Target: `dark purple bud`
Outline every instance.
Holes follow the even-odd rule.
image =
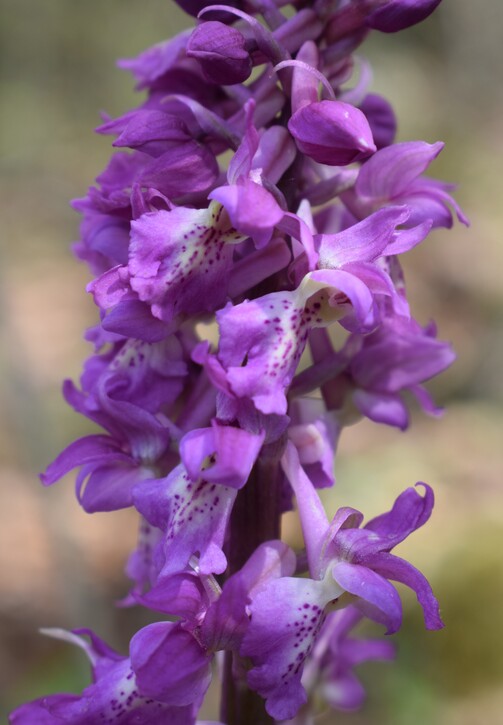
[[[188,127],[182,119],[170,114],[154,110],[146,110],[135,113],[129,122],[114,142],[114,147],[127,147],[140,150],[154,157],[159,156],[169,149],[192,140]]]
[[[422,21],[430,15],[435,9],[440,4],[441,0],[389,0],[381,4],[367,16],[366,24],[370,27],[388,33],[399,31],[418,23]]]
[[[187,55],[198,60],[204,75],[210,82],[220,85],[231,85],[243,82],[250,76],[252,68],[252,62],[248,52],[245,47],[246,40],[240,31],[235,28],[216,21],[207,21],[196,27],[189,39],[187,47]]]
[[[360,110],[365,114],[371,129],[375,145],[379,149],[392,144],[395,138],[397,127],[396,116],[389,102],[382,97],[376,94],[368,94],[360,105]]]
[[[369,124],[364,114],[352,105],[339,101],[324,100],[306,105],[295,112],[288,123],[288,127],[297,144],[299,150],[312,158],[319,163],[331,165],[346,165],[364,159],[373,153],[376,149]]]
[[[206,7],[212,3],[207,0],[175,0],[176,3],[187,13],[195,17]],[[235,7],[241,5],[241,2],[238,0],[233,1],[231,0],[224,0],[218,4],[227,5],[231,7]]]

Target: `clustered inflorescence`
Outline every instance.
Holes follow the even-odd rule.
[[[327,518],[317,490],[334,485],[334,456],[341,430],[362,416],[405,430],[410,420],[403,393],[412,393],[427,413],[439,412],[422,383],[446,368],[455,358],[449,345],[411,317],[399,257],[425,239],[432,228],[452,226],[454,213],[466,223],[446,183],[423,175],[444,144],[418,141],[394,143],[396,120],[387,100],[368,91],[371,69],[353,53],[370,31],[395,32],[421,21],[441,0],[238,0],[208,7],[204,0],[176,0],[190,14],[198,17],[197,26],[122,63],[148,95],[140,107],[101,125],[97,132],[114,136],[115,153],[86,196],[73,204],[84,216],[75,253],[96,275],[89,288],[100,311],[100,323],[86,333],[96,350],[85,364],[79,388],[67,380],[63,391],[68,404],[104,430],[69,444],[41,477],[48,486],[76,467],[78,500],[88,513],[134,507],[139,513],[139,542],[126,567],[133,586],[122,604],[144,606],[164,616],[132,636],[128,656],[119,655],[88,629],[51,632],[83,648],[91,662],[94,682],[79,695],[56,693],[19,707],[11,716],[12,725],[48,724],[193,725],[217,664],[223,681],[221,719],[226,725],[281,722],[308,725],[319,708],[354,709],[365,695],[352,669],[362,661],[394,657],[390,643],[351,636],[353,628],[366,616],[393,633],[401,627],[402,605],[391,579],[415,590],[428,630],[442,627],[438,604],[424,575],[391,550],[430,518],[434,494],[426,483],[405,489],[389,511],[362,525],[363,514],[346,506]],[[280,518],[297,505],[306,549],[296,552],[280,540]]]

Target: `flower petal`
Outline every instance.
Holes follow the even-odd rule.
[[[396,632],[400,627],[402,619],[402,607],[399,595],[394,587],[382,576],[364,566],[341,561],[335,564],[332,569],[334,580],[346,591],[360,598],[363,602],[371,605],[371,609],[364,609],[365,613],[371,618],[387,627],[387,635]]]
[[[319,245],[319,267],[331,269],[339,267],[350,262],[367,261],[373,261],[379,257],[390,242],[397,226],[404,223],[410,214],[405,206],[399,207],[387,207],[372,214],[362,221],[337,234],[323,234],[315,236],[315,240]]]
[[[180,625],[170,622],[158,622],[145,627],[135,634],[130,643],[131,665],[142,693],[172,706],[190,705],[201,701],[210,683],[211,677],[211,655],[207,655],[192,634],[182,629]]]
[[[165,531],[164,548],[165,562],[160,576],[166,576],[185,570],[191,557],[197,554],[199,558],[199,568],[202,574],[221,573],[226,569],[226,558],[222,550],[228,521],[237,492],[236,490],[200,479],[196,481],[191,480],[184,467],[181,463],[164,479],[156,481],[144,481],[133,489],[133,497],[135,506],[151,524]]]
[[[386,544],[380,551],[389,551],[413,532],[422,526],[429,520],[434,504],[434,494],[432,488],[423,482],[415,485],[424,487],[425,495],[421,496],[414,488],[410,487],[401,493],[395,501],[391,510],[369,521],[364,528],[379,535]]]
[[[205,480],[238,489],[245,485],[258,455],[264,439],[264,435],[255,435],[244,430],[229,426],[221,426],[214,421],[211,428],[199,429],[191,431],[184,436],[180,442],[180,457],[192,479],[198,479],[203,476]]]
[[[241,177],[235,184],[219,187],[211,191],[208,197],[221,203],[225,208],[235,229],[245,237],[251,237],[255,242],[258,248],[265,246],[270,240],[275,226],[280,222],[285,214],[271,193],[259,184],[248,178]],[[260,209],[260,214],[257,214],[257,209]]]
[[[340,594],[340,590],[333,581],[322,582],[298,578],[283,577],[273,581],[254,598],[250,606],[251,621],[241,648],[241,655],[252,659],[253,667],[248,674],[248,685],[266,699],[266,711],[278,721],[294,717],[299,708],[307,699],[301,680],[304,662],[312,648],[324,619],[324,609],[329,602]]]
[[[392,200],[406,192],[410,184],[427,169],[429,165],[439,154],[445,145],[441,142],[430,144],[420,141],[414,141],[395,144],[379,150],[362,166],[355,187],[356,193],[360,196],[383,201]]]
[[[43,485],[50,485],[57,481],[74,468],[84,465],[104,463],[108,461],[115,461],[130,462],[131,458],[122,452],[120,444],[109,436],[101,435],[91,435],[79,439],[67,446],[47,468],[45,473],[39,475]]]
[[[438,602],[432,591],[430,584],[421,572],[414,567],[408,562],[394,555],[386,553],[379,553],[367,561],[374,571],[385,577],[402,583],[408,586],[415,591],[418,600],[423,610],[426,628],[430,630],[436,630],[441,629],[444,625],[440,616]]]
[[[149,304],[155,317],[169,323],[177,314],[191,314],[215,310],[225,301],[227,289],[227,279],[232,260],[232,244],[242,239],[231,226],[227,214],[220,205],[214,203],[207,209],[197,210],[181,207],[172,210],[147,213],[132,223],[129,266],[131,287],[136,291],[141,300]]]

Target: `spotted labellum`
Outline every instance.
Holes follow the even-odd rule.
[[[365,660],[392,660],[395,650],[390,641],[352,632],[368,619],[389,636],[402,626],[402,601],[394,583],[405,584],[416,596],[428,630],[443,626],[438,602],[426,577],[394,550],[428,521],[434,506],[434,492],[426,482],[406,487],[386,512],[365,521],[364,514],[346,504],[327,515],[318,490],[335,486],[334,460],[345,427],[363,417],[404,430],[409,426],[413,397],[429,415],[441,413],[423,384],[454,362],[452,346],[438,338],[433,322],[424,328],[411,314],[399,257],[426,240],[432,229],[468,222],[451,194],[453,185],[427,175],[429,166],[442,151],[442,142],[395,141],[396,119],[390,102],[369,90],[370,72],[365,60],[352,54],[370,32],[395,33],[425,19],[441,0],[351,0],[286,3],[278,0],[238,0],[211,5],[202,0],[176,0],[196,26],[119,64],[132,73],[145,99],[117,119],[106,118],[97,132],[113,136],[114,154],[85,197],[73,203],[82,216],[81,236],[73,251],[93,275],[87,287],[98,308],[99,323],[85,334],[94,347],[78,383],[64,382],[66,402],[100,429],[71,443],[40,475],[44,486],[52,485],[75,468],[77,500],[88,513],[133,508],[138,516],[138,542],[125,567],[130,582],[120,605],[146,607],[155,621],[130,636],[129,652],[117,653],[89,629],[43,631],[82,649],[91,664],[91,683],[79,694],[51,694],[18,707],[10,716],[11,725],[205,725],[198,715],[211,681],[221,681],[220,725],[311,724],[320,709],[358,709],[366,695],[354,669]],[[295,551],[281,540],[281,516],[297,509],[305,547]]]

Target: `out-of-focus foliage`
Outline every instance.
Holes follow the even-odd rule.
[[[87,681],[87,668],[80,653],[36,635],[38,626],[91,626],[119,649],[145,620],[139,611],[114,610],[111,602],[126,591],[121,567],[135,539],[135,517],[128,511],[106,516],[86,516],[74,502],[71,480],[43,492],[35,475],[66,443],[90,429],[63,404],[59,391],[62,377],[76,377],[87,350],[79,332],[94,321],[94,309],[84,292],[87,272],[71,258],[67,245],[77,236],[78,217],[68,208],[68,199],[81,195],[108,158],[110,140],[92,135],[102,109],[114,116],[134,103],[131,78],[115,69],[114,62],[175,33],[187,19],[169,0],[89,0],[84,3],[64,1],[0,0],[0,102],[0,200],[3,223],[1,254],[1,316],[0,529],[2,596],[0,602],[0,717],[17,703],[50,691],[77,690]],[[374,89],[387,95],[397,110],[400,140],[447,141],[432,174],[459,183],[458,198],[472,221],[472,228],[436,233],[406,260],[406,270],[413,306],[424,323],[430,315],[438,321],[442,339],[452,339],[460,359],[435,385],[435,395],[448,409],[441,422],[418,416],[407,435],[362,422],[344,436],[337,464],[338,485],[327,497],[329,508],[350,504],[373,514],[386,507],[403,487],[423,478],[435,487],[438,499],[433,521],[401,549],[428,575],[441,601],[446,629],[439,633],[424,633],[413,597],[406,594],[407,620],[398,638],[398,664],[371,664],[360,669],[369,689],[369,703],[360,714],[339,717],[337,723],[472,725],[499,720],[503,704],[503,630],[500,613],[503,590],[501,492],[498,472],[503,462],[500,434],[502,419],[501,279],[503,206],[499,199],[503,89],[501,85],[503,5],[499,1],[446,0],[426,23],[394,37],[376,35],[366,47],[375,69]],[[284,521],[292,543],[298,540],[294,519]]]

